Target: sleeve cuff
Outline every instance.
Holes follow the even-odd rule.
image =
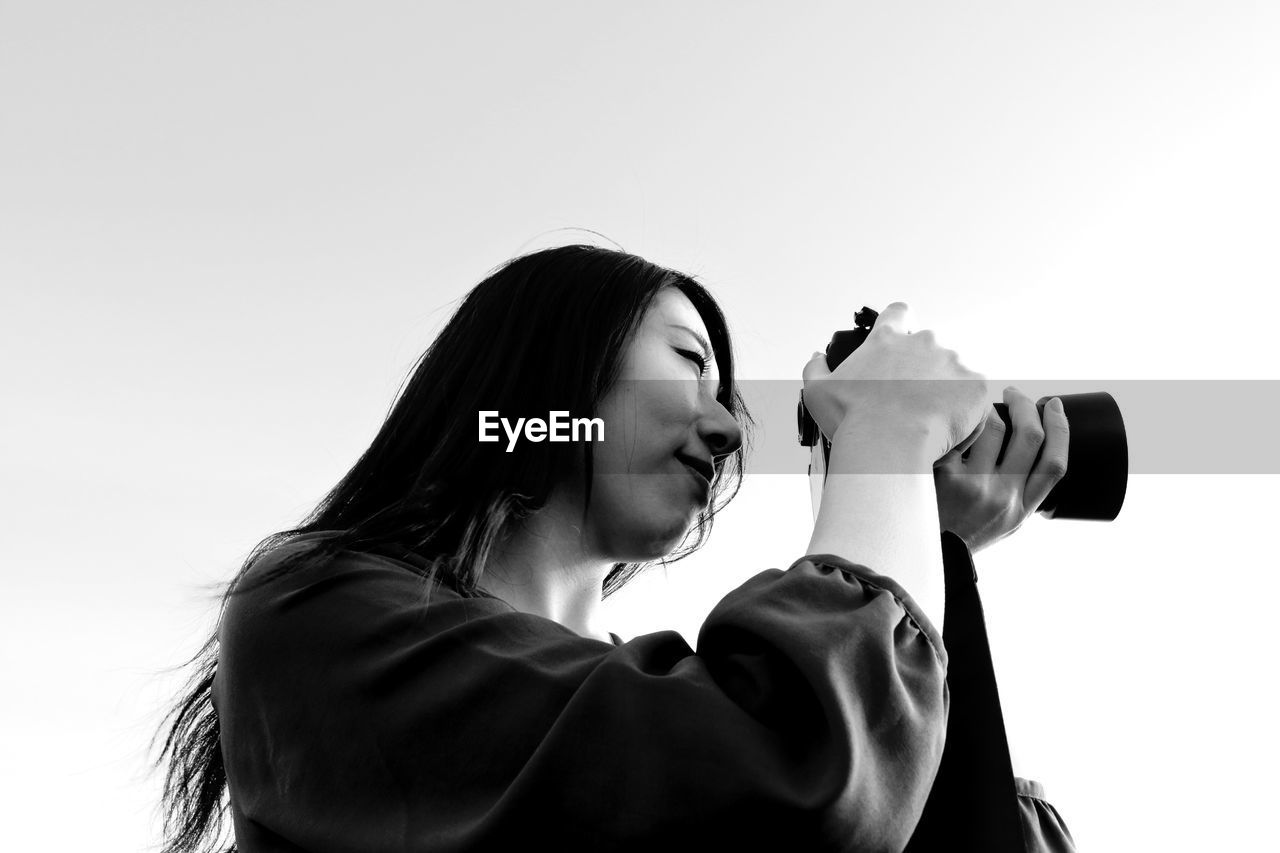
[[[806,561],[835,567],[852,574],[865,583],[890,593],[904,610],[911,622],[926,635],[945,666],[948,658],[940,627],[933,624],[904,587],[892,578],[878,574],[866,566],[836,555],[823,553],[805,555],[796,562]],[[946,585],[950,588],[957,583],[976,583],[976,573],[970,552],[964,540],[952,531],[947,530],[941,533],[941,546]]]

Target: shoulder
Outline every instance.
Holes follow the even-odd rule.
[[[621,648],[580,636],[556,621],[518,611],[499,598],[463,596],[446,584],[431,583],[413,564],[381,554],[343,551],[298,563],[282,573],[275,571],[295,547],[264,555],[244,576],[248,583],[229,603],[219,629],[218,673],[221,710],[232,713],[254,707],[270,708],[290,718],[308,707],[323,707],[328,717],[375,714],[372,710],[439,709],[490,701],[497,684],[509,692],[520,686],[549,700],[575,688],[608,654]]]
[[[327,553],[317,550],[321,537],[310,535],[287,542],[261,555],[238,580],[225,608],[219,630],[219,641],[225,651],[261,651],[264,643],[278,648],[314,642],[316,650],[331,643],[367,638],[376,633],[410,628],[418,635],[443,630],[456,623],[515,613],[511,606],[496,598],[463,596],[449,584],[430,577],[422,562],[369,551],[342,550]]]

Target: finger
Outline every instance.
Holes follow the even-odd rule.
[[[809,361],[807,362],[802,371],[802,378],[806,381],[811,380],[828,378],[831,372],[827,365],[826,355],[821,352],[815,352]]]
[[[1024,511],[1031,512],[1037,510],[1057,484],[1066,475],[1069,446],[1069,426],[1067,417],[1057,397],[1044,407],[1043,425],[1045,436],[1040,458],[1027,481],[1024,493]]]
[[[961,455],[970,448],[979,438],[984,428],[984,423],[980,421],[970,434],[953,448],[953,451],[958,451]]]
[[[933,464],[935,475],[940,469],[954,475],[963,472],[965,468],[965,464],[962,458],[964,449],[961,445],[954,448]]]
[[[1004,389],[1004,401],[1008,407],[1012,426],[1010,438],[1004,454],[998,466],[1000,473],[1025,476],[1030,472],[1044,439],[1044,431],[1040,414],[1032,400],[1013,385]]]
[[[904,302],[893,302],[879,313],[873,327],[873,331],[885,328],[892,329],[900,333],[907,333],[912,328],[909,306]]]
[[[1007,429],[1006,425],[993,405],[989,407],[984,423],[983,431],[974,444],[967,460],[970,469],[980,473],[990,473],[994,471]]]

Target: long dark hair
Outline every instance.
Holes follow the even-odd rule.
[[[299,526],[267,536],[255,547],[221,596],[220,614],[242,578],[261,556],[306,534],[326,532],[272,571],[288,571],[305,558],[390,545],[408,549],[428,561],[427,583],[445,583],[464,596],[487,595],[478,584],[491,549],[509,521],[525,518],[542,506],[575,453],[583,453],[587,502],[592,478],[592,442],[571,444],[519,443],[495,465],[492,446],[476,441],[476,411],[495,410],[517,416],[538,416],[554,410],[592,413],[616,380],[627,343],[659,290],[674,285],[693,303],[708,331],[722,381],[719,399],[742,428],[742,445],[717,461],[711,500],[680,547],[660,562],[676,562],[702,547],[714,517],[738,493],[754,424],[735,382],[731,343],[726,321],[714,299],[694,278],[624,252],[587,245],[569,245],[520,256],[504,264],[473,288],[419,361],[368,449]],[[195,666],[187,686],[162,720],[156,737],[165,737],[156,767],[166,765],[162,799],[165,839],[162,853],[217,850],[226,834],[226,775],[212,689],[218,661],[217,630],[184,666]],[[616,563],[605,578],[601,596],[609,596],[650,563]]]

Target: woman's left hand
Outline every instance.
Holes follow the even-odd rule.
[[[1004,401],[1008,407],[1013,433],[1002,459],[996,464],[1007,427],[993,406],[988,412],[984,429],[969,449],[969,459],[963,459],[963,449],[952,450],[934,465],[941,529],[956,532],[974,553],[1014,532],[1039,506],[1067,471],[1069,429],[1066,416],[1059,404],[1045,404],[1043,422],[1033,400],[1011,385],[1004,390]]]

